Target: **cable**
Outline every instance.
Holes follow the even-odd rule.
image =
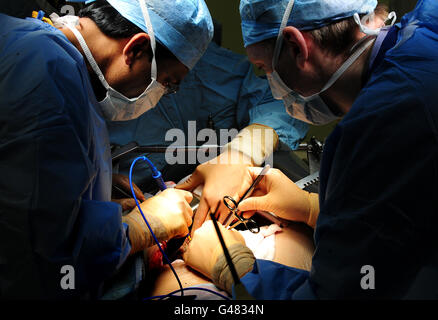
[[[162,180],[161,174],[147,157],[142,156],[135,159],[132,164],[130,168],[129,177],[129,181],[131,189],[132,194],[138,208],[142,216],[154,239],[166,262],[169,266],[174,274],[177,281],[180,287],[182,297],[184,294],[183,287],[178,276],[169,259],[162,248],[160,244],[148,222],[144,215],[136,197],[133,186],[132,181],[132,172],[136,162],[139,160],[143,160],[147,162],[151,168],[152,171],[155,176],[156,182],[158,178]],[[164,186],[164,181],[163,184]]]
[[[156,168],[152,162],[145,156],[142,156],[135,159],[131,165],[129,173],[129,181],[132,194],[136,204],[147,226],[150,231],[153,238],[162,254],[164,259],[171,269],[179,285],[180,289],[174,291],[166,295],[163,295],[146,298],[142,300],[148,300],[157,299],[161,300],[167,297],[172,297],[175,293],[180,292],[182,297],[184,296],[184,291],[189,290],[197,290],[210,292],[227,300],[231,300],[230,298],[212,290],[198,287],[184,288],[183,287],[179,278],[169,259],[162,248],[152,229],[144,215],[139,203],[136,197],[133,186],[132,179],[132,172],[136,162],[140,160],[143,160],[147,162],[152,171],[152,175],[161,190],[167,189],[166,187],[160,171]]]
[[[134,160],[135,162],[137,159],[141,159],[145,161],[146,161],[150,168],[152,172],[152,178],[155,179],[156,182],[160,190],[162,191],[168,188],[167,187],[165,184],[161,173],[154,165],[146,156],[141,156]]]
[[[214,294],[226,300],[232,300],[232,299],[215,291],[206,288],[196,287],[192,287],[188,288],[184,288],[183,291],[195,290],[204,291]],[[144,300],[142,301],[152,300],[154,299],[163,300],[168,297],[174,296],[174,294],[179,292],[182,290],[178,289],[168,294],[164,295],[155,296],[142,299]]]
[[[214,294],[223,298],[227,300],[233,300],[228,297],[224,295],[220,294],[220,293],[210,289],[198,287],[192,287],[188,288],[184,288],[183,291],[193,290],[197,290],[204,291]],[[169,296],[173,296],[176,293],[180,291],[181,290],[176,290],[167,295]]]

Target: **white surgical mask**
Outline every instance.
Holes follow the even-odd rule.
[[[128,98],[111,87],[107,82],[90,51],[82,35],[76,28],[79,22],[79,17],[67,16],[55,18],[54,22],[55,26],[60,24],[69,28],[74,34],[79,42],[90,65],[107,91],[106,96],[103,101],[99,102],[102,113],[106,120],[113,121],[127,121],[137,118],[147,111],[155,107],[167,90],[164,86],[157,81],[157,70],[155,54],[156,43],[154,33],[147,8],[143,0],[140,2],[146,24],[151,42],[153,57],[151,65],[151,82],[144,92],[139,96],[135,98]]]
[[[273,97],[278,100],[281,100],[286,96],[292,91],[282,80],[279,74],[274,70],[272,73],[267,74],[267,78],[270,86]]]
[[[273,73],[267,75],[274,99],[283,100],[288,114],[297,119],[310,124],[319,125],[324,125],[340,118],[340,116],[335,114],[327,105],[319,95],[330,88],[355,61],[361,56],[364,51],[372,45],[375,39],[366,39],[350,57],[333,75],[321,91],[308,97],[304,97],[291,89],[284,83],[279,75],[275,70],[279,57],[283,41],[283,31],[286,25],[293,7],[294,0],[291,0],[286,9],[281,25],[276,43],[272,64]]]

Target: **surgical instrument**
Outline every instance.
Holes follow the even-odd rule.
[[[310,186],[319,182],[319,172],[316,172],[294,183],[301,189],[304,189]]]
[[[248,230],[253,233],[258,233],[260,230],[260,228],[256,222],[252,219],[246,219],[239,215],[238,205],[239,205],[241,201],[245,199],[254,189],[258,185],[261,180],[266,174],[270,168],[270,165],[266,165],[248,189],[238,201],[233,198],[229,196],[224,196],[223,201],[226,207],[230,210],[230,214],[228,216],[225,220],[224,225],[228,225],[231,220],[233,216],[239,220],[234,224],[228,227],[230,229],[234,228],[239,224],[243,223]]]
[[[236,295],[236,299],[241,300],[255,300],[248,292],[244,286],[241,282],[236,269],[229,252],[227,248],[223,237],[221,233],[215,216],[217,214],[210,211],[210,216],[213,222],[214,227],[217,234],[224,253],[225,258],[229,267],[234,283],[234,290]],[[217,208],[220,206],[218,204]]]
[[[139,153],[168,153],[177,151],[192,152],[196,152],[200,150],[215,151],[219,154],[224,146],[216,145],[188,146],[166,145],[145,146],[141,146],[135,142],[131,142],[123,146],[116,148],[112,153],[111,157],[113,161],[119,159],[128,154],[132,152]]]

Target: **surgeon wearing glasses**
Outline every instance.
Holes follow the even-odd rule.
[[[104,281],[117,272],[129,256],[141,251],[153,244],[152,237],[137,209],[122,218],[120,205],[111,202],[111,168],[110,149],[105,121],[124,121],[136,118],[155,106],[163,95],[173,92],[183,78],[202,56],[213,36],[213,26],[210,14],[203,0],[134,0],[126,1],[110,0],[106,1],[89,1],[79,16],[52,17],[53,26],[38,19],[19,19],[0,14],[0,106],[0,174],[0,233],[1,237],[0,264],[0,297],[5,298],[98,298],[102,295]],[[167,190],[141,204],[155,234],[160,241],[186,235],[192,222],[191,193],[180,190]],[[65,288],[62,284],[65,266],[74,268],[74,283]]]

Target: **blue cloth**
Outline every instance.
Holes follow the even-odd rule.
[[[310,272],[285,266],[271,261],[263,260],[256,260],[253,270],[247,274],[242,278],[242,282],[249,293],[257,300],[287,300],[291,299],[291,294],[307,280]],[[233,287],[233,299],[237,298]]]
[[[255,76],[252,66],[246,57],[236,54],[211,42],[208,49],[197,65],[183,80],[177,93],[163,97],[154,109],[150,110],[137,119],[124,122],[107,122],[111,144],[124,145],[134,140],[140,145],[169,145],[174,141],[165,141],[166,132],[175,128],[180,129],[188,136],[188,121],[196,121],[196,132],[207,127],[208,115],[212,116],[216,129],[226,129],[235,128],[239,130],[252,123],[257,123],[267,125],[275,129],[281,140],[293,149],[297,148],[301,139],[305,137],[308,130],[308,125],[298,120],[292,118],[287,114],[283,102],[273,99],[267,80]],[[149,168],[143,163],[138,163],[134,169],[133,179],[139,185],[147,185],[150,178]],[[164,154],[146,154],[161,172],[167,165]],[[133,155],[120,163],[119,173],[127,174],[133,159],[139,155]]]
[[[317,29],[332,23],[352,16],[356,13],[361,14],[367,14],[373,12],[377,5],[377,0],[357,0],[353,1],[349,0],[296,0],[287,23],[288,26],[293,26],[301,30],[310,30]],[[277,38],[281,23],[289,0],[241,0],[240,5],[240,12],[242,23],[242,30],[245,47],[262,41],[271,38]]]
[[[322,161],[320,189],[320,212],[315,232],[316,251],[313,258],[309,279],[290,295],[293,299],[378,298],[400,299],[405,297],[414,298],[437,298],[438,272],[436,237],[438,195],[438,92],[436,82],[438,74],[438,4],[435,0],[418,1],[417,8],[402,19],[395,45],[387,51],[349,112],[327,140]],[[363,290],[360,285],[362,278],[361,268],[366,265],[374,266],[375,273],[375,290]],[[271,275],[266,275],[260,287],[271,281]],[[282,296],[287,288],[280,287],[278,294]],[[243,282],[248,285],[245,276]]]
[[[206,4],[203,0],[146,0],[152,26],[157,40],[166,47],[185,65],[191,70],[204,53],[213,36],[213,22]],[[122,16],[146,32],[148,32],[141,8],[139,0],[107,0],[109,4],[115,8]],[[83,0],[71,0],[71,2],[86,2]],[[88,4],[93,1],[87,1]]]
[[[114,274],[126,258],[131,248],[126,233],[127,226],[121,224],[121,206],[111,202],[111,166],[107,131],[105,123],[99,112],[84,60],[79,52],[60,31],[36,19],[22,20],[0,14],[0,123],[0,231],[0,291],[2,297],[25,297],[32,298],[89,297],[97,295],[103,280]],[[60,272],[63,265],[72,265],[75,270],[75,290],[61,290],[60,283],[63,276]]]

